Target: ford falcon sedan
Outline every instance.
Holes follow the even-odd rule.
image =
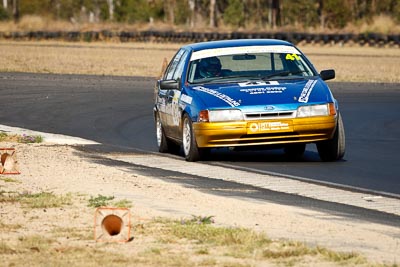
[[[335,78],[335,71],[331,69],[318,73],[306,56],[294,45],[286,41],[262,39],[253,40],[247,39],[196,43],[183,46],[179,49],[166,68],[155,88],[155,96],[154,115],[158,150],[163,153],[180,151],[181,147],[186,161],[199,161],[214,148],[249,149],[282,149],[289,158],[301,159],[308,143],[315,143],[321,160],[326,161],[334,161],[342,159],[345,153],[345,132],[338,104],[325,81]]]

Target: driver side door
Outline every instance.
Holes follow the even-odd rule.
[[[181,93],[181,81],[183,73],[184,66],[189,53],[185,49],[179,50],[171,61],[164,74],[162,80],[167,81],[173,81],[177,82],[176,88],[160,89],[159,91],[164,99],[163,101],[164,107],[160,109],[160,115],[166,135],[170,137],[175,139],[179,139],[179,128],[181,116],[181,112],[179,109],[179,100]]]

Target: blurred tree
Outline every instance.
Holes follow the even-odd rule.
[[[163,5],[164,12],[167,16],[168,17],[164,18],[168,23],[173,24],[175,23],[175,0],[164,0],[164,7]]]
[[[209,25],[211,28],[215,28],[217,26],[216,19],[215,14],[216,16],[216,0],[210,0],[210,6],[209,21]]]
[[[319,18],[319,23],[321,28],[324,28],[325,26],[325,13],[323,11],[324,6],[323,3],[325,1],[321,0],[318,0],[318,3],[317,14]]]
[[[386,15],[395,14],[396,12],[396,6],[399,6],[400,2],[399,0],[381,0],[375,3],[376,7],[376,14],[388,14]]]
[[[282,16],[284,19],[284,24],[289,25],[311,27],[317,26],[319,22],[319,14],[318,3],[314,0],[291,0],[289,5],[287,1],[282,4]],[[321,0],[317,2],[323,2]]]
[[[20,15],[32,14],[77,22],[86,22],[113,21],[134,23],[161,20],[172,25],[183,25],[216,28],[222,20],[226,25],[237,27],[255,27],[262,28],[268,25],[270,29],[283,25],[293,25],[297,27],[314,27],[320,25],[321,28],[342,28],[350,22],[355,23],[362,21],[370,22],[376,16],[382,14],[391,17],[400,23],[400,0],[257,0],[116,0],[1,0],[0,4],[1,19],[18,19]]]
[[[15,23],[19,21],[20,12],[19,5],[19,0],[13,0],[13,15],[14,21]]]
[[[114,0],[107,0],[109,15],[109,20],[113,21],[114,17]]]
[[[270,20],[270,25],[272,28],[276,28],[279,25],[281,25],[281,5],[280,0],[270,0],[270,17],[269,22]]]
[[[117,21],[122,22],[127,22],[131,23],[138,22],[149,22],[150,18],[155,18],[153,17],[159,18],[161,13],[163,15],[162,9],[163,10],[166,1],[158,1],[138,0],[120,0],[115,2],[114,16]],[[174,17],[174,10],[172,10],[172,14]],[[174,2],[176,0],[168,0]]]
[[[237,27],[244,26],[245,19],[244,12],[244,4],[242,0],[228,0],[228,5],[224,11],[223,17],[226,24],[231,25]]]
[[[196,11],[196,0],[188,0],[189,12],[189,23],[190,27],[195,27],[196,21],[196,15],[195,17]]]
[[[322,27],[335,28],[341,28],[345,27],[347,23],[351,21],[351,7],[348,2],[349,1],[343,0],[319,0],[320,10],[320,15],[323,19],[321,20],[323,24]]]
[[[174,24],[179,25],[185,24],[189,25],[190,23],[190,15],[188,17],[188,14],[190,14],[190,10],[189,2],[185,0],[175,0],[173,4],[175,4],[169,8],[173,8],[173,12]]]
[[[253,23],[257,25],[257,26],[261,28],[262,27],[268,22],[268,16],[270,8],[269,7],[268,2],[271,0],[254,0],[256,1],[252,1],[251,9],[252,11],[250,15],[253,19]]]
[[[397,2],[394,4],[393,10],[393,14],[398,23],[400,23],[400,3],[399,1],[395,1]]]
[[[5,21],[9,19],[9,15],[7,9],[2,6],[0,6],[0,21]]]

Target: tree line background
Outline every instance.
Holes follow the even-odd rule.
[[[181,26],[193,28],[210,28],[214,29],[224,27],[236,28],[274,29],[283,27],[297,29],[313,28],[328,29],[341,29],[350,24],[355,25],[362,23],[368,23],[378,16],[384,16],[390,18],[397,26],[400,22],[400,0],[394,0],[73,0],[0,0],[0,20],[7,21],[13,20],[17,22],[23,15],[35,15],[45,17],[50,19],[68,21],[74,23],[100,23],[107,22],[132,24],[137,23],[150,23],[159,22],[174,26]]]

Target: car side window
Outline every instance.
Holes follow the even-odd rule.
[[[173,79],[175,71],[176,71],[177,67],[178,66],[183,54],[185,54],[185,50],[184,49],[180,49],[182,50],[179,50],[170,63],[165,73],[164,78],[165,80],[169,80]]]
[[[178,78],[181,78],[183,70],[188,54],[187,50],[186,52],[185,50],[184,53],[181,57],[179,62],[173,75],[173,78],[171,79],[178,80]]]

